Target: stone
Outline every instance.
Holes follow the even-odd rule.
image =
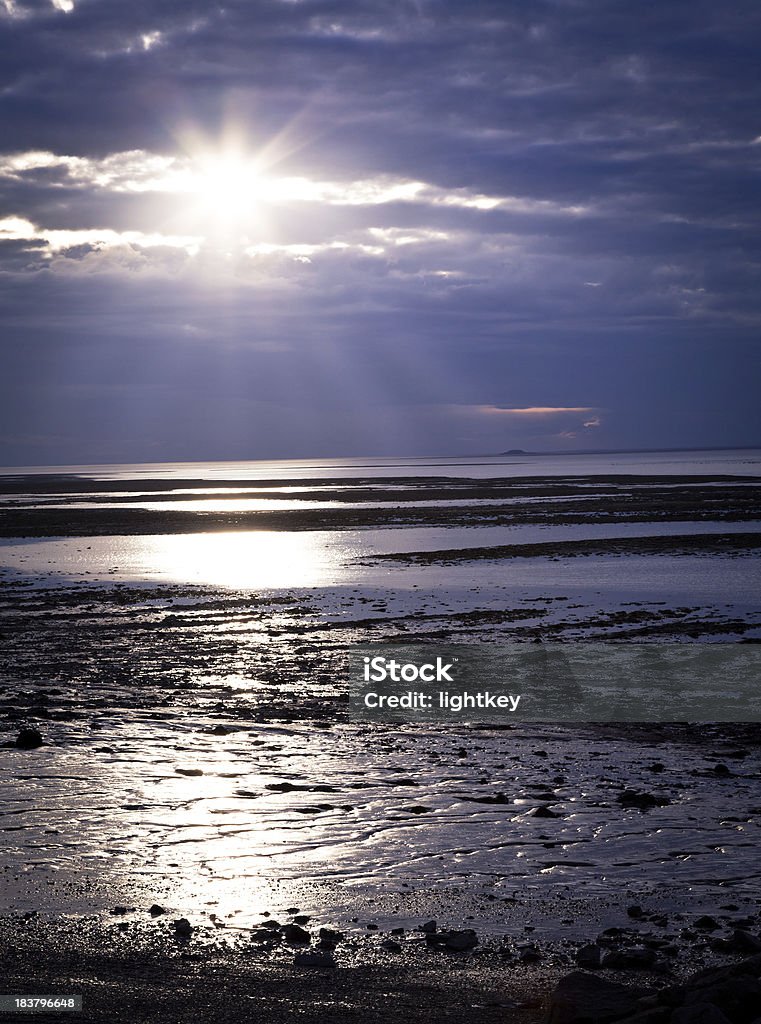
[[[401,952],[402,946],[397,942],[391,939],[387,939],[380,943],[380,948],[386,951],[391,952]]]
[[[715,1006],[705,1003],[698,1003],[690,1006],[680,1007],[673,1012],[669,1024],[730,1024],[725,1014]]]
[[[193,932],[193,928],[189,921],[185,918],[174,920],[174,928],[176,937],[183,939],[189,939]]]
[[[607,1024],[640,1010],[639,998],[649,994],[649,990],[608,981],[595,975],[577,971],[562,978],[557,985],[551,997],[547,1024]]]
[[[655,950],[644,947],[633,947],[626,949],[613,950],[607,953],[602,960],[602,968],[620,968],[643,969],[651,967],[655,964],[657,957]]]
[[[23,750],[28,750],[35,749],[43,745],[43,737],[37,728],[26,727],[21,729],[16,738],[15,743],[16,748]]]
[[[729,939],[717,939],[712,943],[712,947],[715,951],[722,952],[755,953],[761,951],[761,940],[743,929],[735,929]]]
[[[478,943],[478,938],[475,932],[470,928],[465,930],[457,930],[440,933],[443,939],[447,949],[454,951],[465,951],[474,948]]]
[[[157,917],[162,915],[166,912],[164,908],[157,904],[153,904],[149,910],[151,917]]]
[[[633,1016],[627,1016],[620,1024],[670,1024],[671,1019],[668,1009],[661,1007],[644,1009]]]
[[[720,926],[719,922],[713,917],[708,915],[704,915],[695,920],[693,927],[703,930],[711,930],[709,931],[717,930]]]
[[[659,806],[665,806],[671,803],[671,799],[663,795],[657,795],[647,792],[641,792],[630,789],[625,789],[618,795],[617,800],[619,804],[626,808],[633,807],[642,810],[647,810]]]
[[[761,1004],[761,982],[753,976],[736,976],[727,978],[715,985],[698,988],[693,991],[688,991],[685,998],[685,1007],[703,1003],[712,1005],[720,1010],[734,1024],[749,1024],[757,1014],[758,1009]]]
[[[591,943],[583,946],[576,952],[576,963],[580,966],[584,968],[593,970],[599,968],[601,964],[601,957],[602,951],[600,946],[595,943]]]
[[[311,942],[311,937],[309,933],[298,925],[294,924],[286,924],[281,929],[281,933],[286,942],[297,944],[302,943],[307,943]]]

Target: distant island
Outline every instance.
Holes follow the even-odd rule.
[[[615,449],[585,449],[536,451],[531,452],[521,449],[512,449],[498,453],[495,457],[514,456],[548,456],[571,455],[599,455],[668,453],[734,451],[758,450],[761,445],[736,445],[734,446],[724,446],[675,448]]]

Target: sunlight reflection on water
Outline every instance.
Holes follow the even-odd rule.
[[[21,541],[0,545],[0,563],[16,571],[93,580],[135,580],[197,584],[230,588],[264,588],[317,587],[343,581],[349,576],[346,560],[364,552],[344,534],[322,531],[288,533],[269,531],[233,531],[189,534],[52,539]]]
[[[331,583],[341,576],[347,552],[344,544],[322,533],[237,532],[200,535],[177,535],[140,538],[131,571],[151,579],[171,580],[235,588],[252,586],[268,588],[321,586]]]
[[[400,588],[425,582],[435,587],[484,586],[490,583],[588,585],[655,589],[720,597],[744,599],[757,591],[757,567],[755,558],[660,556],[607,556],[588,558],[523,558],[501,562],[480,561],[446,564],[361,563],[364,557],[388,553],[625,536],[659,536],[675,534],[755,532],[759,523],[673,522],[656,524],[622,523],[575,525],[530,525],[459,527],[412,527],[372,530],[258,531],[237,530],[204,533],[64,538],[14,539],[0,542],[0,567],[50,580],[159,582],[264,590],[372,585]],[[625,585],[620,570],[626,564]]]

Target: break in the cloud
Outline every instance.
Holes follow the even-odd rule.
[[[757,60],[761,15],[750,1],[671,0],[646,6],[596,0],[397,0],[230,1],[218,8],[196,0],[1,0],[0,15],[0,318],[4,371],[0,385],[0,462],[62,462],[124,459],[491,451],[514,447],[566,448],[756,443],[760,433],[757,340],[761,314],[758,184],[761,129]]]

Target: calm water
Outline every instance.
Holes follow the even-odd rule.
[[[502,731],[365,727],[338,721],[330,655],[347,643],[392,638],[486,640],[548,636],[564,640],[626,637],[626,629],[672,629],[676,640],[735,640],[759,634],[761,559],[755,555],[683,554],[527,558],[419,565],[370,560],[388,553],[585,539],[754,532],[759,521],[720,522],[722,480],[714,480],[717,512],[692,518],[615,521],[628,499],[614,495],[607,521],[594,521],[604,496],[592,480],[568,500],[585,509],[569,522],[563,498],[511,494],[498,502],[500,509],[546,507],[544,521],[495,525],[410,525],[292,529],[49,537],[0,540],[0,604],[6,644],[0,664],[0,722],[8,739],[23,720],[38,724],[49,743],[33,753],[0,747],[0,852],[8,870],[0,875],[0,908],[84,913],[121,903],[146,907],[156,900],[199,925],[221,915],[230,927],[249,927],[262,913],[298,904],[322,924],[415,924],[429,917],[522,936],[526,917],[513,895],[633,902],[630,894],[676,890],[689,913],[761,896],[754,818],[758,803],[759,751],[674,744],[625,736],[605,740],[550,725]],[[407,514],[411,503],[383,497],[388,478],[650,475],[696,475],[761,477],[761,451],[727,451],[553,457],[189,464],[47,468],[96,479],[91,493],[4,495],[4,510],[142,513],[332,514],[341,511],[334,484],[302,501],[303,479],[338,479],[378,490],[377,501],[352,502],[352,510],[386,507]],[[671,802],[648,813],[622,809],[616,798],[623,787],[663,790]],[[114,496],[106,481],[172,480],[165,503],[134,488]],[[443,506],[478,515],[479,499],[425,500],[414,504],[436,514]],[[244,493],[229,497],[214,481],[241,480]],[[534,818],[536,806],[551,803],[558,818]],[[731,760],[731,778],[713,772],[716,760]],[[482,802],[500,792],[508,802]]]
[[[669,452],[629,452],[625,453],[460,457],[352,459],[153,463],[40,467],[0,467],[0,475],[60,473],[91,477],[97,480],[122,479],[238,479],[242,481],[262,479],[389,477],[404,476],[437,476],[479,478],[522,476],[577,476],[601,474],[675,475],[718,474],[761,476],[761,449],[736,449],[732,450]]]

